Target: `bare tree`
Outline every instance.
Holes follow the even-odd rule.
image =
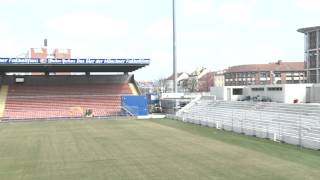
[[[158,93],[162,93],[167,91],[166,90],[168,89],[166,82],[166,78],[160,78],[154,81],[154,91]]]
[[[188,82],[188,88],[189,92],[195,92],[199,89],[197,87],[198,85],[198,81],[197,76],[191,76],[193,77],[189,77]]]

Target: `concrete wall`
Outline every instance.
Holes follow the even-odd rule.
[[[211,94],[215,95],[217,100],[225,100],[224,93],[224,87],[211,87]]]
[[[211,87],[211,93],[217,97],[217,100],[223,100],[228,101],[228,88],[230,88],[232,93],[234,88],[243,88],[243,96],[232,95],[231,98],[232,101],[236,101],[242,98],[247,96],[254,97],[260,96],[261,97],[266,97],[270,98],[273,102],[286,103],[290,104],[294,103],[294,100],[297,99],[299,103],[307,103],[307,87],[311,88],[310,97],[310,103],[320,103],[320,84],[315,85],[309,84],[278,84],[276,85],[256,85],[241,87],[236,86],[216,87]],[[251,90],[254,88],[264,88],[264,91],[257,91]],[[282,90],[272,90],[269,88],[282,88]]]
[[[245,96],[256,97],[258,96],[263,97],[267,97],[271,99],[272,99],[273,102],[283,102],[285,101],[285,97],[284,96],[285,92],[284,87],[286,85],[255,85],[251,86],[246,86],[245,89]],[[282,88],[282,91],[269,91],[268,88]],[[257,91],[251,90],[254,88],[264,88],[264,91]]]
[[[248,86],[246,87],[247,91],[246,90],[246,95],[251,97],[260,96],[271,98],[273,102],[287,103],[289,104],[293,103],[295,99],[297,99],[299,103],[306,103],[306,101],[307,87],[311,87],[313,85],[309,84],[284,84],[282,85],[266,85]],[[273,87],[281,87],[283,91],[269,91],[268,88],[272,88]],[[252,91],[252,88],[264,88],[264,91]]]
[[[311,92],[310,97],[311,103],[320,103],[320,84],[316,84],[311,87]]]
[[[284,103],[293,103],[294,100],[297,99],[299,103],[306,103],[307,87],[311,87],[313,85],[309,84],[286,84],[285,86]]]
[[[229,100],[233,101],[237,101],[243,98],[245,96],[243,95],[234,95],[233,93],[233,89],[243,89],[245,88],[241,86],[224,86],[222,87],[211,87],[211,94],[217,97],[215,98],[218,100],[228,101]],[[231,93],[230,100],[228,96],[228,91],[232,92]],[[244,91],[246,90],[242,90]]]

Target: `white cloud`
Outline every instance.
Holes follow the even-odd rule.
[[[254,24],[256,28],[271,29],[280,27],[282,23],[281,22],[280,20],[274,19],[266,19],[262,20],[257,20]]]
[[[267,63],[274,62],[283,57],[285,57],[286,53],[281,47],[276,47],[272,44],[256,44],[252,47],[249,48],[251,48],[250,53],[247,49],[250,47],[242,47],[231,48],[227,50],[225,48],[223,51],[223,59],[228,60],[228,66],[238,65],[245,64],[254,64]]]
[[[172,74],[172,54],[169,52],[164,51],[159,49],[156,49],[152,51],[151,54],[150,59],[151,57],[151,62],[150,66],[147,67],[142,69],[142,70],[135,72],[136,78],[134,79],[141,80],[155,80],[155,78],[166,78]]]
[[[243,4],[239,3],[226,3],[222,5],[218,11],[218,15],[222,18],[223,18],[224,22],[232,24],[236,23],[239,24],[248,22],[249,18],[250,20],[250,15],[248,7]]]
[[[209,15],[213,10],[213,4],[212,0],[186,0],[188,1],[184,1],[184,3],[183,10],[185,14],[190,16],[205,15]]]
[[[179,69],[180,70],[190,72],[195,70],[195,68],[204,67],[208,67],[208,68],[214,65],[214,60],[212,55],[215,53],[210,47],[206,46],[197,46],[193,47],[180,47],[177,52],[178,65]]]
[[[249,23],[252,19],[252,11],[256,3],[256,1],[254,0],[244,0],[240,1],[229,1],[222,4],[218,10],[218,16],[220,16],[223,20],[224,23],[236,25],[237,24],[245,24]]]
[[[168,18],[164,19],[163,19],[156,21],[147,28],[146,33],[146,37],[149,38],[159,40],[168,39],[172,37],[172,20]]]
[[[18,56],[20,52],[20,46],[17,42],[17,40],[14,35],[9,25],[2,22],[0,25],[0,37],[1,41],[0,46],[0,52],[1,56],[6,56],[10,57],[13,56]],[[27,51],[26,49],[25,53]]]
[[[17,2],[17,0],[0,0],[0,3],[3,4],[12,4]]]
[[[268,45],[261,45],[254,48],[251,55],[252,55],[253,59],[263,62],[267,63],[268,62],[272,62],[276,61],[280,58],[285,54],[284,50],[278,47],[273,46],[275,45],[270,45],[266,44]]]
[[[57,33],[59,33],[63,36],[67,38],[83,39],[88,40],[111,39],[115,39],[124,38],[128,36],[128,21],[125,19],[120,19],[94,13],[70,13],[48,20],[47,25],[48,29]]]
[[[182,32],[177,35],[178,37],[178,41],[206,41],[208,42],[213,41],[219,39],[221,39],[223,35],[215,32],[207,31],[195,31],[193,32]]]
[[[318,0],[296,0],[294,5],[298,8],[307,9],[319,9],[320,7],[320,1]]]
[[[46,36],[49,40],[49,47],[72,48],[74,57],[103,56],[109,54],[110,50],[113,46],[112,44],[123,40],[128,37],[128,33],[129,29],[127,19],[115,18],[110,16],[93,13],[68,13],[48,20],[46,24],[47,30]]]
[[[162,41],[167,40],[172,38],[172,23],[171,19],[162,19],[155,22],[146,29],[146,35],[145,33],[146,38],[156,40]],[[202,40],[210,41],[218,39],[218,38],[221,39],[222,35],[223,34],[218,34],[217,32],[207,31],[202,31],[204,30],[198,31],[182,31],[182,30],[178,28],[177,31],[177,40],[179,44],[179,41],[204,41]]]

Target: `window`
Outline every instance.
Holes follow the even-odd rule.
[[[309,79],[310,83],[317,83],[317,71],[316,70],[312,70],[311,72],[310,70],[309,77],[310,75]]]
[[[260,84],[261,85],[266,85],[267,83],[267,81],[262,81],[261,79]]]
[[[268,91],[282,91],[282,87],[270,87],[269,86]]]
[[[261,72],[260,75],[261,78],[266,78],[267,77],[267,73],[265,72]]]
[[[317,52],[315,51],[313,51],[309,53],[309,68],[316,68],[317,60]]]
[[[309,45],[309,49],[316,49],[317,41],[317,32],[315,31],[311,32],[310,32],[308,36]]]
[[[230,79],[231,78],[231,74],[230,73],[226,73],[225,76],[226,79]]]
[[[243,95],[243,89],[239,88],[235,88],[234,90],[233,88],[233,95]]]
[[[286,84],[293,84],[295,82],[292,80],[288,80],[287,79]]]
[[[250,90],[255,91],[264,91],[264,88],[253,88]]]
[[[275,77],[281,77],[281,73],[279,72],[274,73],[275,75]]]

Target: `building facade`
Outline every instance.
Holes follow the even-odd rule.
[[[177,75],[177,79],[178,85],[177,83],[178,92],[184,92],[184,90],[183,85],[184,81],[188,80],[189,76],[188,73],[182,72],[183,73],[178,73]],[[164,87],[165,85],[163,92],[164,92],[168,93],[173,92],[173,76],[175,75],[172,75],[166,79],[165,80]]]
[[[227,71],[223,70],[220,70],[222,71],[218,71],[214,73],[214,85],[212,86],[216,87],[220,87],[225,86],[225,72]]]
[[[41,59],[51,58],[58,59],[71,59],[71,49],[57,49],[49,50],[45,47],[43,48],[31,48],[30,51],[30,58]]]
[[[299,29],[298,32],[304,33],[305,37],[305,52],[304,50],[305,56],[305,68],[307,71],[308,82],[311,83],[320,83],[320,54],[319,56],[320,50],[320,26],[315,26],[317,27],[313,27],[303,28]]]
[[[229,67],[224,74],[225,78],[225,86],[238,86],[257,85],[280,84],[295,84],[306,83],[306,72],[304,68],[304,62],[282,62],[280,59],[278,62],[266,64],[256,64],[244,65]]]
[[[293,104],[294,103],[310,103],[310,102],[314,103],[320,100],[320,95],[316,95],[319,93],[315,93],[317,90],[314,84],[272,84],[270,85],[262,85],[240,86],[235,86],[215,87],[211,88],[211,94],[216,96],[217,100],[230,101],[263,101],[283,103]]]
[[[210,89],[213,85],[214,87],[214,72],[210,71],[207,72],[201,76],[199,76],[197,86],[198,86],[197,89],[198,92],[210,92]]]

